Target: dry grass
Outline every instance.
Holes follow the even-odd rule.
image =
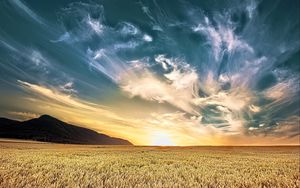
[[[105,146],[84,146],[30,143],[24,143],[0,142],[0,187],[92,187],[189,187],[300,187],[299,158],[299,147],[127,147]]]

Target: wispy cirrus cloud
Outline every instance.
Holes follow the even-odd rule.
[[[47,97],[48,98],[58,103],[62,103],[69,106],[81,109],[95,111],[99,111],[100,109],[96,107],[95,108],[96,104],[88,103],[75,98],[68,94],[66,94],[62,93],[55,89],[51,89],[43,86],[41,86],[34,84],[29,83],[24,81],[18,80],[18,82],[20,85],[22,87],[41,96]]]
[[[10,3],[11,3],[17,8],[22,11],[27,15],[33,19],[40,24],[45,25],[46,25],[45,21],[33,11],[24,3],[20,0],[11,0]]]
[[[201,23],[191,29],[195,32],[198,32],[203,34],[209,39],[213,52],[215,60],[217,61],[221,60],[224,53],[223,50],[223,46],[225,46],[225,50],[226,50],[230,53],[231,53],[236,50],[240,50],[248,52],[253,53],[253,51],[252,47],[248,45],[245,41],[241,40],[235,33],[234,35],[234,26],[229,24],[230,25],[224,25],[220,24],[216,27],[213,26],[210,22],[209,18],[205,16],[205,22]]]
[[[75,89],[74,88],[74,82],[70,81],[64,84],[59,86],[59,89],[63,91],[63,92],[70,93],[70,94],[73,93],[77,93],[79,92]]]
[[[0,98],[5,107],[11,106],[14,117],[30,116],[29,112],[49,113],[65,120],[114,135],[132,139],[139,144],[152,144],[151,138],[167,136],[174,139],[178,145],[210,144],[227,144],[256,142],[267,143],[286,141],[291,138],[294,144],[299,131],[297,127],[298,118],[291,118],[299,115],[298,99],[299,85],[299,32],[294,30],[300,21],[293,19],[294,11],[270,22],[279,10],[276,4],[269,12],[258,11],[259,4],[264,2],[250,1],[240,2],[238,6],[233,2],[226,1],[221,9],[219,3],[211,2],[212,6],[205,8],[205,4],[188,1],[178,1],[179,8],[175,10],[150,2],[140,2],[131,7],[139,16],[128,14],[124,17],[120,14],[105,18],[116,11],[114,6],[102,5],[95,1],[85,2],[74,2],[67,5],[63,3],[48,11],[57,12],[58,18],[44,19],[52,17],[37,9],[38,5],[32,6],[30,1],[14,0],[8,3],[2,3],[3,9],[0,15],[29,25],[0,23],[0,55],[0,87],[6,93],[16,93],[18,101],[12,105]],[[14,28],[23,29],[19,37]],[[39,32],[51,25],[54,26],[45,32]],[[9,94],[5,94],[4,98],[10,98]],[[281,28],[275,26],[282,24]]]
[[[28,120],[34,118],[36,118],[40,116],[40,114],[38,114],[30,112],[14,111],[8,113],[14,116],[16,116],[21,120]]]
[[[140,66],[131,67],[130,71],[122,75],[119,83],[121,88],[124,92],[128,93],[130,97],[138,96],[146,100],[153,101],[160,103],[168,103],[186,112],[196,115],[199,113],[194,109],[191,102],[194,97],[197,97],[198,80],[198,76],[193,68],[189,66],[183,62],[177,62],[173,59],[169,59],[162,56],[156,58],[157,62],[161,64],[163,68],[169,67],[168,73],[165,73],[162,78],[157,76],[148,69]],[[141,62],[135,62],[138,63],[143,63]]]

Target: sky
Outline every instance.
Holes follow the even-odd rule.
[[[240,1],[236,0],[204,1],[182,0],[121,0],[76,1],[66,0],[2,0],[0,6],[0,116],[20,120],[26,120],[48,114],[67,122],[113,136],[124,138],[137,145],[255,145],[300,144],[300,82],[300,17],[299,13],[300,1],[290,0],[259,1],[251,0]]]

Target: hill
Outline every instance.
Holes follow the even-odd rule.
[[[26,121],[21,122],[4,118],[0,118],[0,137],[3,138],[29,139],[32,140],[50,142],[58,143],[81,144],[88,144],[111,145],[132,145],[129,141],[122,139],[108,136],[89,129],[69,124],[48,115],[43,115],[38,118],[36,118]]]

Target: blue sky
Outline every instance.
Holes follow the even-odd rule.
[[[204,1],[174,1],[171,6],[170,1],[113,1],[109,0],[81,2],[71,1],[6,0],[0,2],[0,97],[0,116],[24,120],[48,114],[69,122],[111,135],[125,138],[136,144],[149,145],[274,144],[299,144],[299,57],[300,53],[299,8],[299,1],[222,1],[218,2]]]

